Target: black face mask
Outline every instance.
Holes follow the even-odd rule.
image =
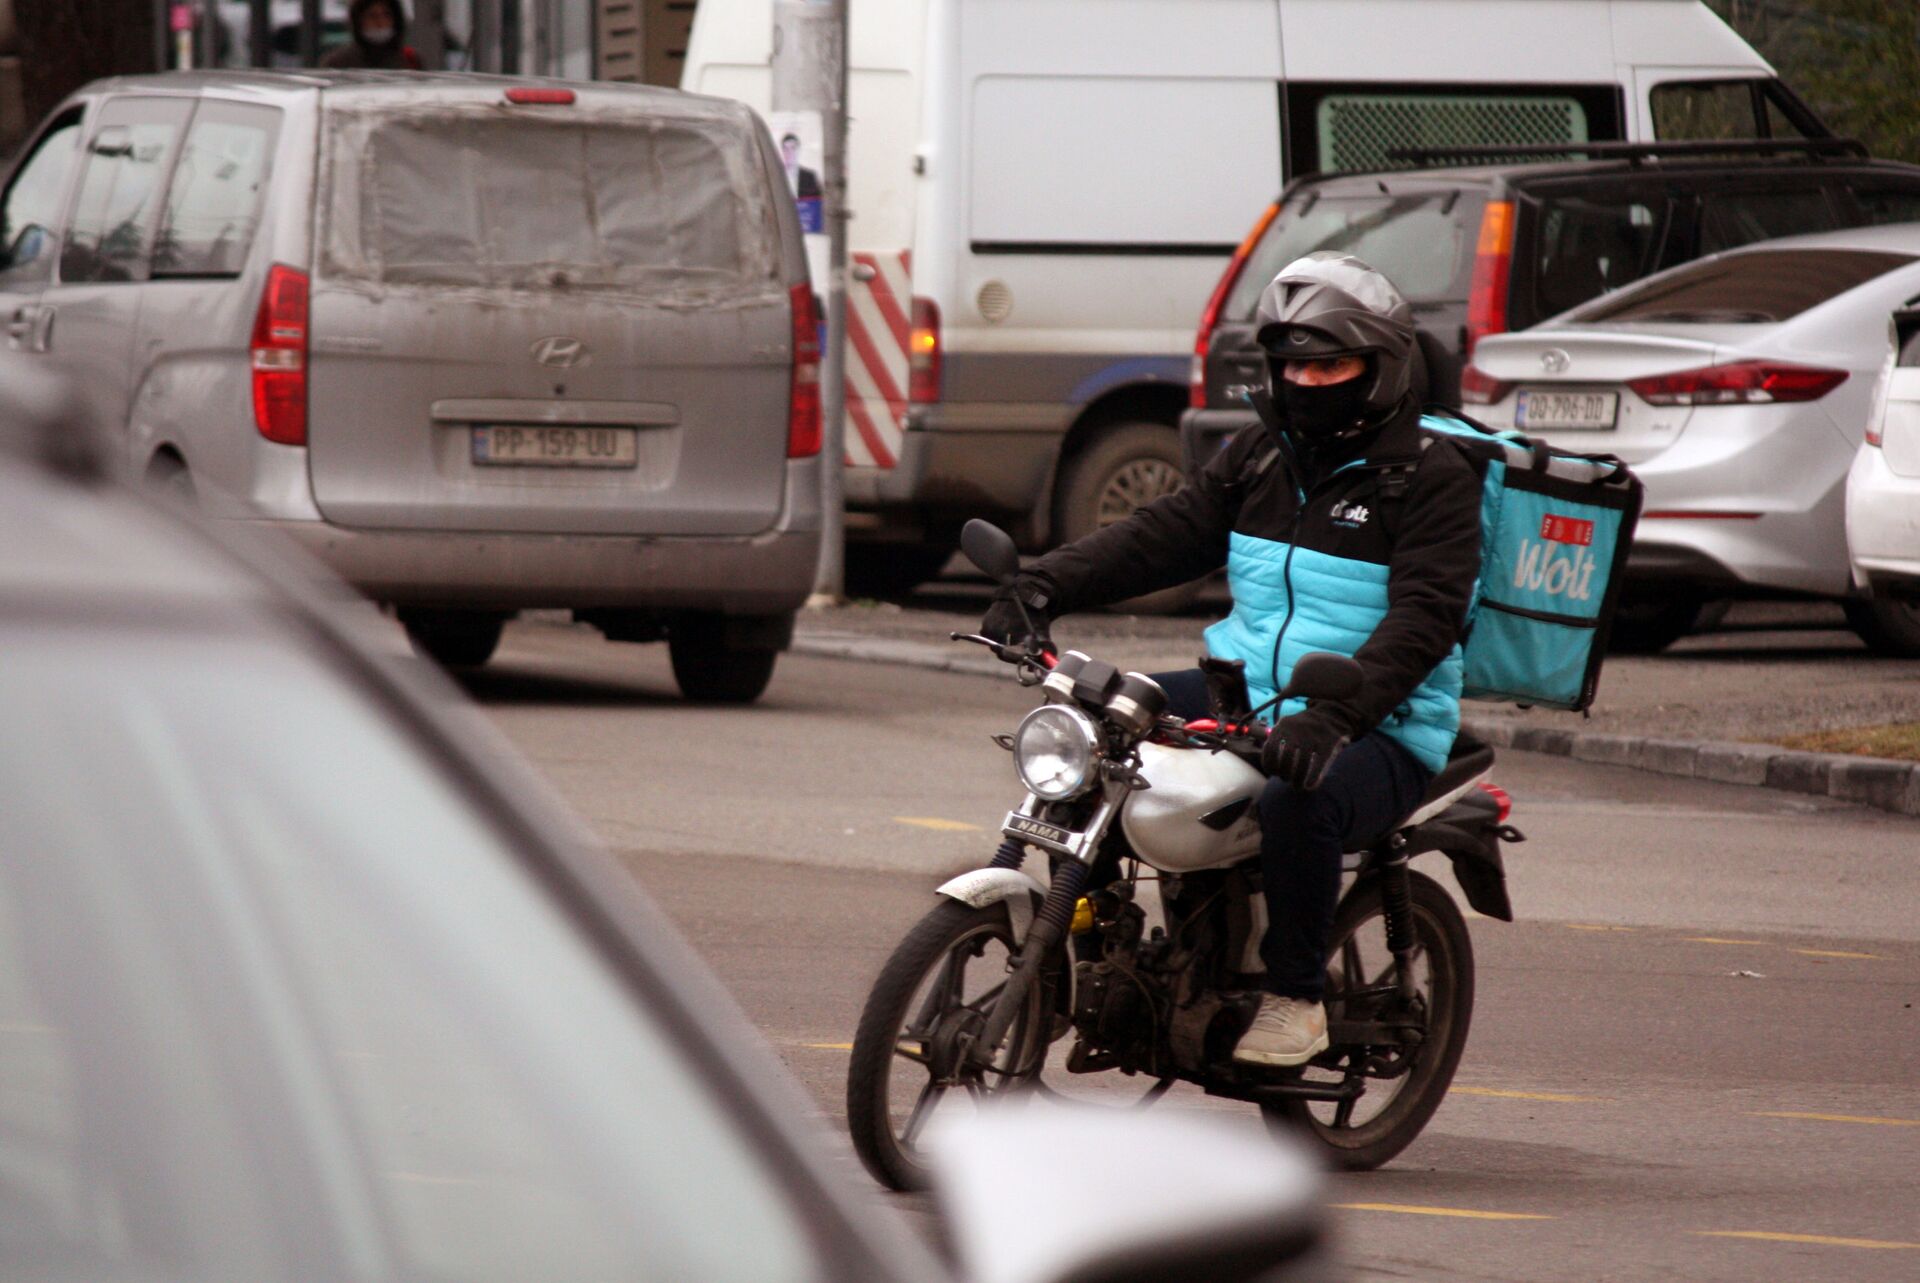
[[[1315,387],[1298,384],[1282,378],[1277,381],[1279,401],[1289,427],[1303,442],[1316,445],[1330,444],[1341,436],[1356,429],[1364,411],[1371,379],[1364,374],[1337,384]]]

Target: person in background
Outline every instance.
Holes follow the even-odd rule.
[[[366,69],[421,70],[422,64],[417,53],[404,45],[405,15],[398,0],[354,0],[349,10],[350,40],[330,51],[320,59],[320,66],[333,69]]]

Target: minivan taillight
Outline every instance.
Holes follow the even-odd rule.
[[[1281,206],[1276,200],[1264,210],[1249,233],[1237,248],[1217,284],[1200,318],[1190,370],[1189,404],[1196,409],[1206,409],[1205,362],[1212,334],[1218,323],[1226,301],[1243,273],[1255,247],[1279,213]]]
[[[1827,394],[1850,377],[1848,371],[1755,360],[1693,369],[1627,381],[1627,386],[1644,401],[1658,406],[1739,404],[1814,401]]]
[[[1490,334],[1505,332],[1508,327],[1508,302],[1514,234],[1514,204],[1509,201],[1491,201],[1484,205],[1468,302],[1464,355],[1470,357],[1479,339]]]
[[[1494,378],[1476,366],[1470,364],[1462,369],[1460,377],[1460,397],[1463,404],[1492,405],[1504,399],[1514,386],[1511,382]]]
[[[908,353],[909,358],[908,401],[915,404],[930,404],[940,401],[942,390],[942,352],[940,311],[936,302],[929,298],[916,296],[912,299]]]
[[[793,350],[790,383],[788,458],[805,458],[817,455],[822,447],[821,381],[821,352],[814,296],[809,283],[803,282],[790,288],[790,297]]]
[[[309,275],[283,264],[274,264],[269,271],[257,312],[250,344],[253,406],[256,426],[263,437],[280,444],[303,446],[307,440],[307,380]]]

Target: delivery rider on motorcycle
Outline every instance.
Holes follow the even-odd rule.
[[[1241,1064],[1301,1066],[1329,1046],[1323,997],[1326,957],[1345,852],[1379,837],[1414,808],[1447,757],[1458,728],[1462,670],[1459,644],[1479,569],[1481,481],[1461,452],[1420,431],[1411,309],[1388,279],[1355,257],[1320,251],[1279,271],[1258,300],[1256,340],[1267,355],[1268,391],[1254,399],[1263,421],[1236,436],[1186,487],[1043,557],[997,598],[980,627],[989,638],[1046,645],[1049,619],[1187,582],[1225,565],[1233,603],[1231,613],[1204,633],[1210,655],[1243,662],[1254,709],[1276,724],[1261,753],[1268,783],[1259,800],[1260,858],[1269,923],[1261,947],[1268,991],[1233,1056]],[[1269,707],[1302,654],[1328,651],[1352,656],[1364,675],[1353,699]],[[1157,675],[1177,716],[1206,715],[1206,682],[1198,669]]]

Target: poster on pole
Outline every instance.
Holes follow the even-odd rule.
[[[825,170],[822,113],[811,111],[771,111],[766,118],[779,152],[790,193],[794,199],[805,242],[810,271],[817,292],[823,289],[828,263],[828,241],[825,222],[823,174]]]

